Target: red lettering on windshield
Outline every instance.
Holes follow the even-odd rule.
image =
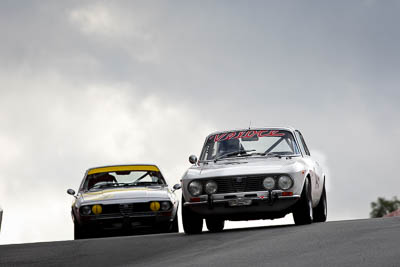
[[[210,135],[209,140],[214,140],[214,142],[225,141],[225,140],[247,138],[251,138],[255,136],[262,137],[270,137],[268,136],[277,137],[285,136],[285,133],[283,133],[278,130],[250,130],[248,131],[235,132],[216,134],[215,136],[211,136]]]
[[[256,133],[257,135],[257,131],[249,131],[242,137],[245,138],[250,138],[254,136]]]
[[[225,135],[228,133],[223,133],[219,135],[215,135],[214,140],[214,142],[218,142],[221,141],[222,138],[226,136]]]
[[[233,133],[229,133],[224,139],[225,140],[230,140],[230,139],[234,138],[234,137],[236,134],[236,132],[231,132]]]
[[[243,135],[247,132],[243,131],[242,132],[238,132],[240,133],[233,139],[239,139],[243,137]]]
[[[263,137],[268,136],[268,130],[262,130],[258,131],[258,135],[257,133],[258,137]]]
[[[278,133],[280,132],[276,130],[274,131],[270,131],[269,136],[285,136],[285,134],[283,133]]]

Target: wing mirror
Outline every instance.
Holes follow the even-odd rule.
[[[191,155],[189,158],[189,162],[192,164],[196,164],[197,162],[197,157],[195,155]]]
[[[181,185],[179,184],[175,184],[173,187],[173,192],[177,190],[181,189]]]
[[[68,189],[67,192],[69,194],[75,197],[76,199],[75,192],[73,189]]]

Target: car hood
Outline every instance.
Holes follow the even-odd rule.
[[[245,159],[217,161],[217,163],[211,162],[207,164],[201,164],[201,166],[192,166],[187,172],[185,177],[190,179],[222,176],[241,175],[261,174],[268,173],[289,173],[296,172],[302,168],[302,158],[293,158],[289,159],[285,158],[249,158]]]
[[[153,188],[143,187],[136,187],[132,188],[121,188],[101,190],[101,191],[83,193],[81,196],[81,202],[94,202],[103,201],[101,202],[108,201],[120,201],[124,202],[124,200],[142,201],[149,200],[165,199],[169,199],[170,190],[166,187]]]

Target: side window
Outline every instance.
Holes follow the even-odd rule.
[[[296,129],[295,133],[298,145],[300,149],[302,154],[305,155],[306,155],[306,152],[302,142],[298,131]]]
[[[206,142],[202,150],[200,157],[201,160],[209,160],[215,157],[217,152],[217,148],[218,142],[215,142],[215,143],[211,140]]]
[[[301,133],[298,131],[301,141],[302,145],[304,148],[306,155],[309,155],[310,157],[310,153],[303,137]]]

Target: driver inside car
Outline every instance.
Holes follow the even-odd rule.
[[[88,189],[92,188],[92,187],[101,182],[112,183],[117,183],[117,182],[114,176],[109,174],[110,173],[102,173],[102,174],[89,180],[88,187]]]
[[[218,151],[218,155],[223,155],[229,153],[238,151],[243,149],[242,145],[240,143],[239,139],[229,139],[231,140],[226,140],[219,142]]]

